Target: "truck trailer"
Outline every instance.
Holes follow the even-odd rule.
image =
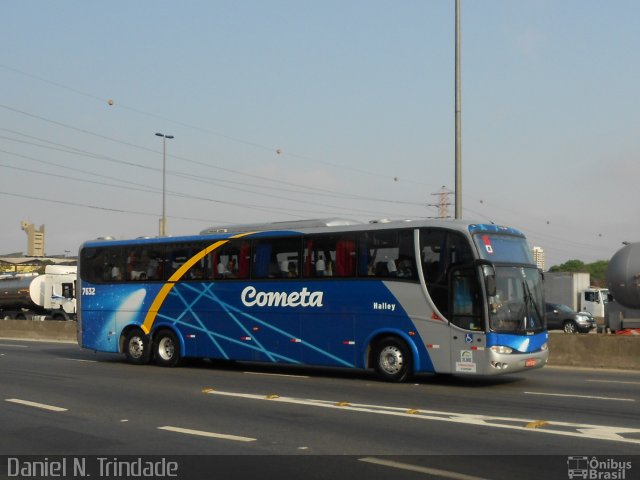
[[[0,274],[0,319],[17,319],[22,320],[33,319],[38,317],[56,320],[74,320],[76,316],[76,300],[75,295],[77,271],[77,266],[46,265],[44,274],[31,273],[17,274]]]
[[[568,306],[577,312],[587,312],[591,314],[595,320],[599,331],[603,331],[605,324],[605,307],[610,298],[609,290],[605,288],[590,286],[590,273],[564,272],[545,272],[544,277],[544,286],[545,300],[549,303],[563,304]]]

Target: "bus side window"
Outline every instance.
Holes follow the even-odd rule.
[[[252,278],[299,278],[299,262],[302,243],[301,237],[285,237],[283,238],[257,240],[254,246],[252,269]]]
[[[358,263],[356,237],[352,234],[323,234],[305,237],[304,242],[302,273],[305,278],[312,277],[354,277],[356,274],[356,267]]]
[[[108,269],[108,255],[105,248],[85,248],[80,253],[80,277],[91,283],[102,283],[110,280],[110,273]]]
[[[449,311],[448,307],[449,299],[446,270],[447,244],[447,234],[445,230],[429,229],[422,229],[420,232],[420,238],[423,274],[429,294],[436,307],[444,316],[448,316]]]
[[[449,297],[450,289],[449,281],[454,282],[450,276],[455,266],[471,263],[473,259],[472,251],[469,243],[464,236],[457,233],[438,229],[421,229],[420,236],[423,272],[428,291],[438,310],[447,318],[452,311]]]
[[[414,243],[414,234],[413,230],[405,230],[399,232],[398,237],[399,243],[399,247],[397,263],[398,267],[398,277],[407,280],[412,280],[417,281],[417,276]]]
[[[204,262],[201,260],[190,267],[187,271],[181,270],[184,265],[188,262],[196,255],[204,250],[208,245],[204,242],[191,242],[189,243],[177,243],[168,245],[164,251],[162,262],[158,257],[157,275],[157,279],[167,280],[179,273],[179,277],[175,280],[188,280],[204,276]],[[145,267],[145,277],[149,267],[148,262]]]
[[[233,240],[228,243],[221,249],[217,250],[213,256],[213,278],[220,279],[246,279],[249,277],[251,254],[251,247],[250,243],[246,241]],[[270,256],[270,250],[266,249],[264,252],[265,259]]]
[[[452,299],[453,313],[451,322],[460,327],[469,330],[482,330],[482,318],[480,312],[479,289],[479,285],[475,269],[463,267],[454,270],[452,276]]]

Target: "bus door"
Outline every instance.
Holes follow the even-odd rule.
[[[452,373],[484,374],[484,366],[486,362],[486,338],[483,319],[483,309],[482,292],[478,278],[477,266],[467,265],[453,269],[449,276],[450,292],[450,345]]]

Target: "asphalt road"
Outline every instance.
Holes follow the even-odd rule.
[[[147,458],[204,455],[208,457],[180,457],[183,478],[196,478],[195,470],[226,472],[214,478],[269,478],[277,470],[279,478],[458,478],[464,480],[500,478],[567,478],[567,457],[587,457],[609,462],[600,469],[611,467],[611,457],[633,462],[624,479],[640,478],[640,372],[631,372],[550,368],[492,379],[469,379],[447,376],[421,376],[406,384],[381,383],[371,372],[309,368],[288,368],[242,363],[193,362],[174,369],[126,364],[120,356],[94,353],[70,344],[0,340],[0,455],[37,455],[108,456],[113,459],[131,455]],[[6,464],[0,468],[0,477],[6,476]],[[114,471],[108,477],[125,478]]]

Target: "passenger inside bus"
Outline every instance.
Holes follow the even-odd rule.
[[[222,260],[220,260],[217,266],[217,272],[219,277],[223,277],[228,276],[229,272],[230,273],[227,267]]]
[[[326,266],[324,258],[322,254],[319,254],[318,258],[315,264],[316,276],[325,276],[325,272]]]
[[[291,260],[288,264],[288,272],[287,274],[288,278],[297,278],[298,274],[297,270],[296,263],[292,261]]]
[[[111,269],[111,279],[114,280],[118,281],[122,280],[122,276],[121,271],[119,267],[115,265],[113,265]]]
[[[157,253],[152,252],[147,265],[147,278],[150,280],[154,280],[158,279],[158,270],[160,263]]]
[[[220,258],[217,268],[218,278],[233,278],[234,272],[235,263],[232,258],[225,264]]]
[[[398,262],[398,278],[414,278],[413,267],[412,261],[407,259],[400,259]]]

